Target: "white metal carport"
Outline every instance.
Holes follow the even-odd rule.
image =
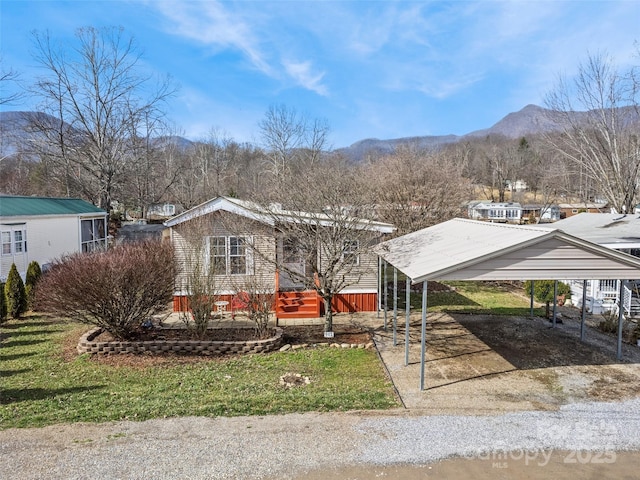
[[[374,250],[383,260],[407,276],[407,306],[409,302],[409,285],[422,283],[421,374],[419,389],[424,390],[424,378],[427,296],[427,281],[432,280],[569,280],[576,279],[591,280],[606,279],[627,280],[640,278],[640,259],[567,234],[557,229],[491,223],[462,219],[454,219],[449,221],[381,243]],[[618,324],[618,360],[622,357],[622,309],[620,309]],[[405,355],[408,363],[409,337],[409,309],[406,308]]]

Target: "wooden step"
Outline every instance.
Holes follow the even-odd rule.
[[[277,292],[276,309],[276,314],[277,318],[316,318],[320,316],[320,303],[319,298],[315,291],[302,291],[298,292]]]

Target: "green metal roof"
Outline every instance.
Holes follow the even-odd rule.
[[[84,200],[73,198],[59,198],[16,196],[0,195],[0,217],[30,216],[49,215],[74,215],[90,213],[99,213],[106,214],[105,211]]]

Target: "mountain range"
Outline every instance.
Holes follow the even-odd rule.
[[[534,105],[527,105],[522,109],[507,115],[491,127],[471,132],[463,135],[417,136],[382,140],[373,138],[361,140],[347,147],[336,150],[355,161],[359,161],[371,153],[391,153],[401,144],[411,144],[421,148],[433,148],[474,138],[489,136],[500,136],[512,139],[552,132],[561,130],[563,124],[560,113]],[[21,146],[26,143],[28,119],[35,112],[25,112],[11,111],[9,112],[0,112],[0,157],[4,157],[15,153],[21,150]],[[158,138],[159,143],[171,142],[185,148],[194,142],[183,137]],[[640,120],[636,111],[627,107],[629,121],[636,122]],[[576,117],[586,116],[588,112],[573,112]]]

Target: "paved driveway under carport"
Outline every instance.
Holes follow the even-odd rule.
[[[554,328],[543,318],[511,317],[487,315],[429,313],[427,327],[425,378],[425,390],[420,392],[420,315],[415,313],[411,318],[409,366],[405,366],[404,315],[398,318],[397,346],[393,346],[391,322],[386,332],[381,327],[375,331],[375,340],[382,359],[406,408],[425,414],[481,415],[530,410],[554,410],[565,404],[577,402],[622,400],[640,395],[640,347],[624,345],[622,363],[616,360],[616,339],[592,328],[588,329],[586,343],[579,342],[579,322],[577,310],[565,309],[564,322]]]

